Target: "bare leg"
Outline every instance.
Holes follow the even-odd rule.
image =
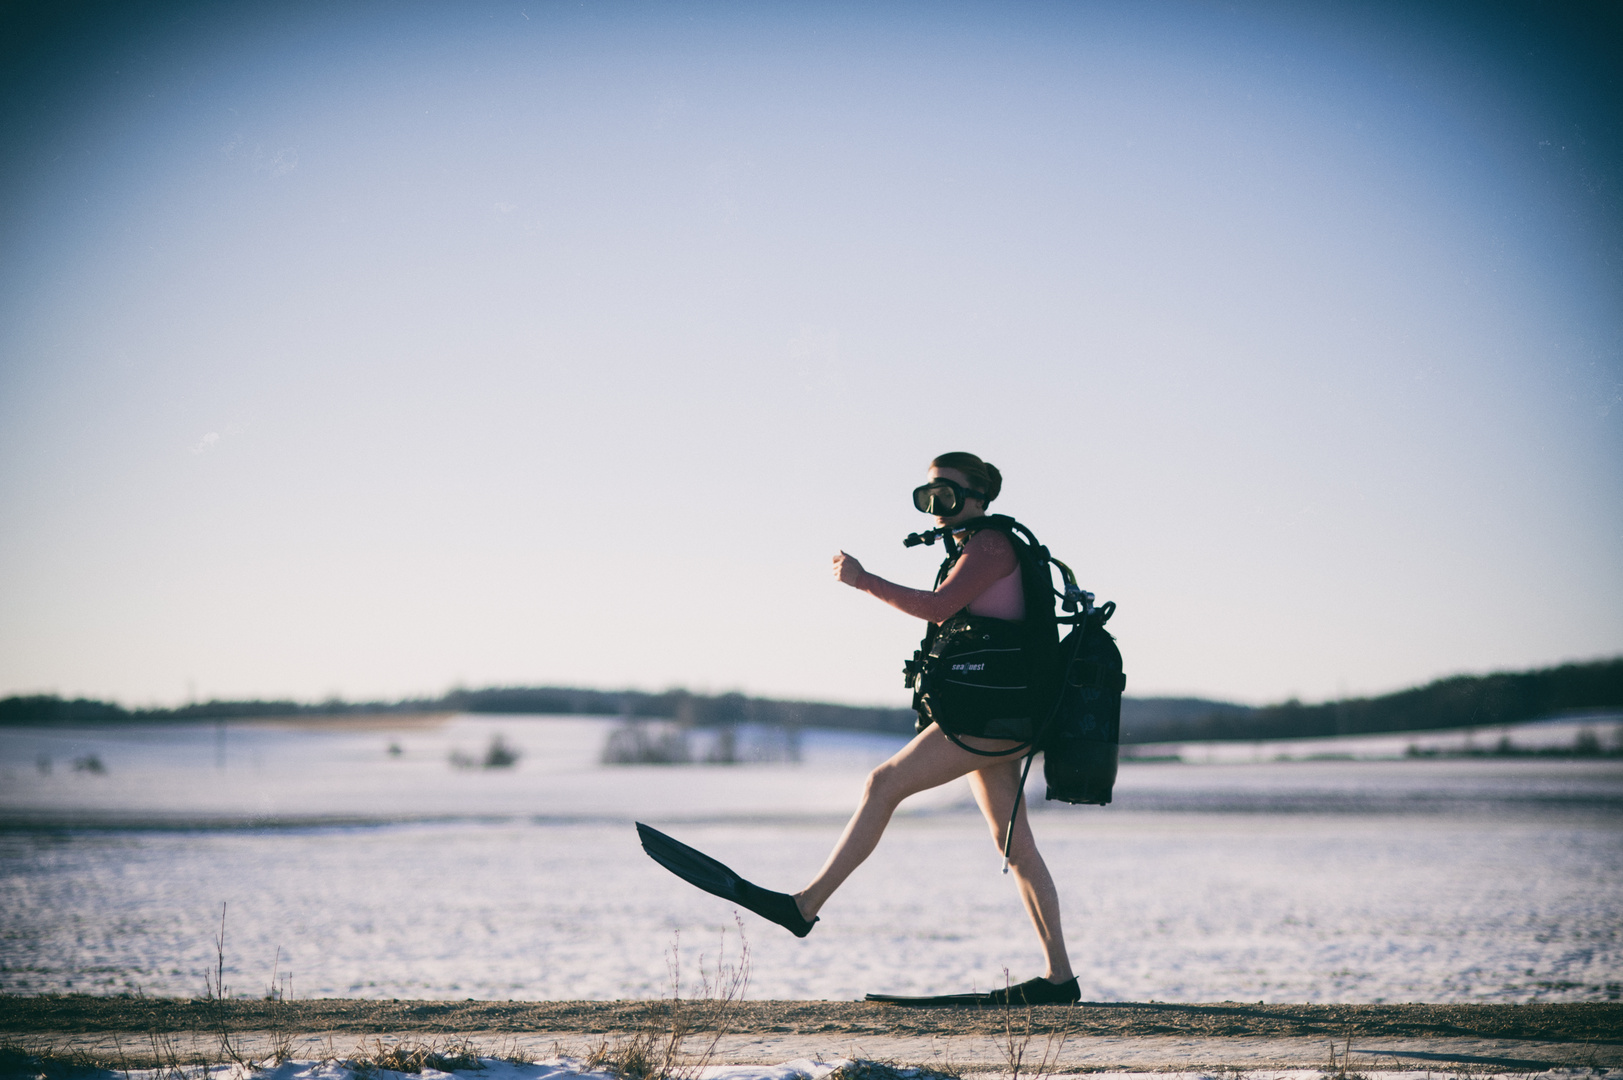
[[[804,889],[793,895],[805,919],[816,914],[832,894],[874,850],[898,804],[907,797],[974,772],[990,760],[969,753],[949,741],[935,725],[916,736],[908,745],[869,774],[861,802],[820,871]],[[990,749],[1015,745],[1003,740],[965,739],[970,745]]]
[[[1069,981],[1073,973],[1063,939],[1057,890],[1045,863],[1037,849],[1027,814],[1023,810],[1016,824],[1009,860],[1023,904],[1040,940],[1047,966],[1045,977],[1055,983]],[[1001,852],[1010,816],[1019,793],[1019,760],[999,760],[985,765],[970,776],[971,789],[988,822],[995,842]]]

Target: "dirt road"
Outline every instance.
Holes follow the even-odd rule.
[[[1021,1010],[947,1008],[917,1009],[849,1002],[771,1001],[737,1003],[725,1009],[715,1061],[731,1063],[773,1062],[802,1057],[863,1057],[941,1065],[956,1073],[999,1067],[1010,1028],[1040,1047],[1052,1035],[1064,1034],[1063,1068],[1074,1071],[1313,1067],[1327,1062],[1332,1043],[1357,1060],[1386,1069],[1466,1065],[1488,1073],[1623,1067],[1623,1003],[1499,1005],[1319,1005],[1100,1003]],[[252,1053],[282,1037],[317,1058],[322,1048],[345,1050],[363,1041],[468,1037],[481,1046],[503,1045],[532,1053],[586,1053],[592,1045],[634,1032],[669,1029],[669,1001],[547,1002],[311,1000],[284,1002],[70,996],[0,998],[0,1035],[14,1044],[75,1050],[92,1059],[134,1063],[169,1045],[205,1057],[224,1035]]]

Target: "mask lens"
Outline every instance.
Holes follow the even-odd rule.
[[[948,481],[935,481],[915,489],[913,495],[915,506],[919,511],[938,516],[950,516],[958,511],[961,505],[957,487]]]

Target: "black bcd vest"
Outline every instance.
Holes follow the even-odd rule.
[[[1104,626],[1116,609],[1113,602],[1074,615],[1056,616],[1050,553],[1027,528],[1008,515],[987,515],[966,521],[960,530],[970,533],[992,527],[1008,536],[1020,565],[1026,613],[1022,643],[1029,657],[1031,680],[1029,703],[1035,731],[1029,751],[1043,750],[1047,800],[1102,805],[1110,803],[1117,770],[1121,697],[1125,684],[1120,651]],[[921,674],[942,627],[931,622],[919,649],[904,667],[907,685],[915,689],[914,708],[920,712],[919,730],[929,722],[923,707]],[[948,553],[935,577],[938,588],[962,554],[962,546],[947,535]],[[1072,627],[1062,642],[1057,636],[1060,625]]]

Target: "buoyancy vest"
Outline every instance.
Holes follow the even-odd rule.
[[[935,587],[939,587],[962,556],[965,542],[976,532],[990,528],[1003,533],[1011,543],[1019,565],[1026,617],[1017,625],[1026,668],[1030,675],[1022,713],[1031,719],[1033,735],[1050,712],[1058,686],[1047,675],[1055,669],[1059,644],[1054,592],[1049,569],[1049,554],[1031,531],[1010,516],[998,514],[970,518],[955,530],[962,542],[951,533],[943,534],[948,551],[936,574]],[[918,726],[920,730],[932,722],[925,696],[924,672],[934,652],[943,627],[954,627],[955,622],[973,618],[965,608],[941,624],[929,623],[922,643],[911,662],[905,665],[906,684],[915,690],[913,705],[919,715]]]
[[[1117,607],[1112,601],[1093,608],[1093,595],[1079,589],[1069,568],[1053,557],[1027,528],[1006,515],[985,515],[968,521],[955,530],[944,528],[910,535],[904,542],[909,547],[944,538],[948,552],[934,582],[938,588],[963,552],[952,534],[996,527],[1011,539],[1019,562],[1026,609],[1022,647],[1030,651],[1031,735],[1017,789],[1023,792],[1037,749],[1045,750],[1046,799],[1081,804],[1107,805],[1111,800],[1117,769],[1120,703],[1125,684],[1120,653],[1111,634],[1103,629]],[[922,677],[941,626],[930,623],[920,649],[904,667],[907,686],[915,688],[914,707],[919,709]],[[1055,612],[1050,565],[1059,568],[1065,581],[1065,610],[1074,613],[1060,618]],[[1004,840],[1004,873],[1008,871],[1016,820],[1023,800],[1016,799]],[[963,749],[985,756],[1004,756],[971,748],[943,728],[943,732]],[[1062,643],[1056,639],[1061,623],[1073,628]],[[921,712],[921,728],[928,718]]]

